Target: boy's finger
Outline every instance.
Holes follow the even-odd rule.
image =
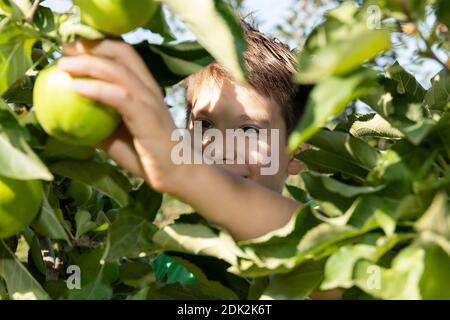
[[[84,54],[76,57],[66,57],[59,60],[58,65],[61,69],[75,76],[85,76],[122,85],[130,91],[142,89],[145,91],[146,87],[142,87],[142,84],[139,78],[125,66],[114,61],[90,55]]]
[[[72,82],[72,87],[74,91],[83,96],[97,101],[115,108],[121,113],[124,111],[125,107],[130,101],[131,97],[127,90],[123,87],[119,85],[99,80],[77,79]]]
[[[65,43],[63,46],[63,52],[65,56],[75,56],[77,55],[90,53],[93,48],[99,44],[102,40],[92,40],[82,39],[78,39],[74,41],[69,43]]]
[[[78,40],[73,43],[66,45],[63,52],[67,55],[91,54],[106,57],[115,60],[131,69],[152,91],[160,91],[159,87],[145,64],[135,50],[125,42],[107,39],[102,41],[82,40]]]
[[[77,79],[72,82],[72,88],[81,95],[112,107],[118,111],[122,115],[123,119],[135,139],[148,139],[150,133],[148,129],[156,127],[160,128],[166,128],[165,132],[171,132],[176,128],[173,122],[171,115],[166,110],[161,108],[165,105],[163,99],[150,93],[143,96],[130,95],[126,88],[116,84],[99,80],[81,79]],[[164,138],[170,139],[170,135]],[[156,137],[156,139],[161,139],[161,137]]]
[[[150,94],[148,94],[144,97],[139,97],[139,100],[136,100],[133,95],[130,95],[126,88],[116,84],[99,80],[81,79],[77,79],[72,82],[72,88],[79,94],[83,96],[97,101],[110,106],[117,110],[124,118],[126,122],[139,124],[137,130],[143,130],[147,129],[147,125],[144,121],[151,121],[152,115],[154,113],[151,112],[152,106],[157,106],[163,102],[157,100],[157,98]]]

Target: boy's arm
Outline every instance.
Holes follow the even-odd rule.
[[[175,142],[171,142],[171,135],[176,128],[172,118],[166,107],[159,87],[136,52],[129,46],[121,42],[106,40],[99,43],[87,42],[77,42],[66,49],[66,53],[75,57],[64,58],[59,62],[59,67],[76,76],[82,76],[92,78],[75,80],[73,88],[80,94],[112,106],[121,114],[127,130],[121,129],[101,146],[124,168],[142,177],[157,191],[171,194],[190,204],[208,220],[227,229],[237,241],[260,236],[285,225],[300,204],[296,202],[246,179],[231,174],[217,166],[205,165],[175,165],[171,159],[171,152]]]
[[[232,174],[217,166],[205,165],[185,165],[180,167],[179,182],[174,185],[171,193],[177,197],[189,203],[208,220],[227,229],[236,240],[245,240],[258,237],[286,225],[300,204],[293,200],[289,199],[254,182]]]

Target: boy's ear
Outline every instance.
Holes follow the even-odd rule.
[[[292,175],[296,175],[300,173],[304,168],[305,167],[304,163],[296,158],[295,156],[304,151],[312,147],[311,146],[311,145],[305,143],[298,147],[297,151],[292,155],[290,161],[288,165],[288,174]]]

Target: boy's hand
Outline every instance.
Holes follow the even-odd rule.
[[[101,42],[78,41],[66,48],[65,52],[67,57],[60,60],[59,67],[75,76],[93,78],[73,80],[73,89],[82,95],[114,107],[122,116],[125,126],[101,145],[122,167],[143,178],[158,192],[171,194],[191,205],[208,220],[227,229],[235,239],[250,239],[282,227],[291,219],[293,213],[300,204],[254,182],[232,174],[219,167],[210,165],[178,166],[171,161],[171,151],[176,142],[171,141],[172,132],[176,129],[174,122],[164,103],[162,92],[143,62],[131,46],[119,41],[105,40]]]
[[[174,176],[176,167],[170,159],[172,144],[170,137],[176,127],[163,99],[163,95],[158,85],[139,56],[131,46],[123,42],[111,40],[95,41],[81,40],[66,46],[64,50],[66,56],[59,61],[59,68],[77,77],[88,77],[93,79],[77,79],[73,81],[73,89],[84,96],[114,107],[122,116],[125,125],[99,146],[111,155],[120,165],[134,174],[142,177],[158,191],[163,192],[170,192],[169,187],[174,184],[169,176]]]

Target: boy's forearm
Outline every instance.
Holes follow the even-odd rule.
[[[172,193],[175,196],[191,205],[208,220],[227,229],[236,240],[245,240],[261,236],[269,232],[282,227],[291,219],[292,215],[298,208],[300,204],[277,193],[246,179],[230,174],[219,166],[204,165],[184,165],[180,168],[176,185]]]

